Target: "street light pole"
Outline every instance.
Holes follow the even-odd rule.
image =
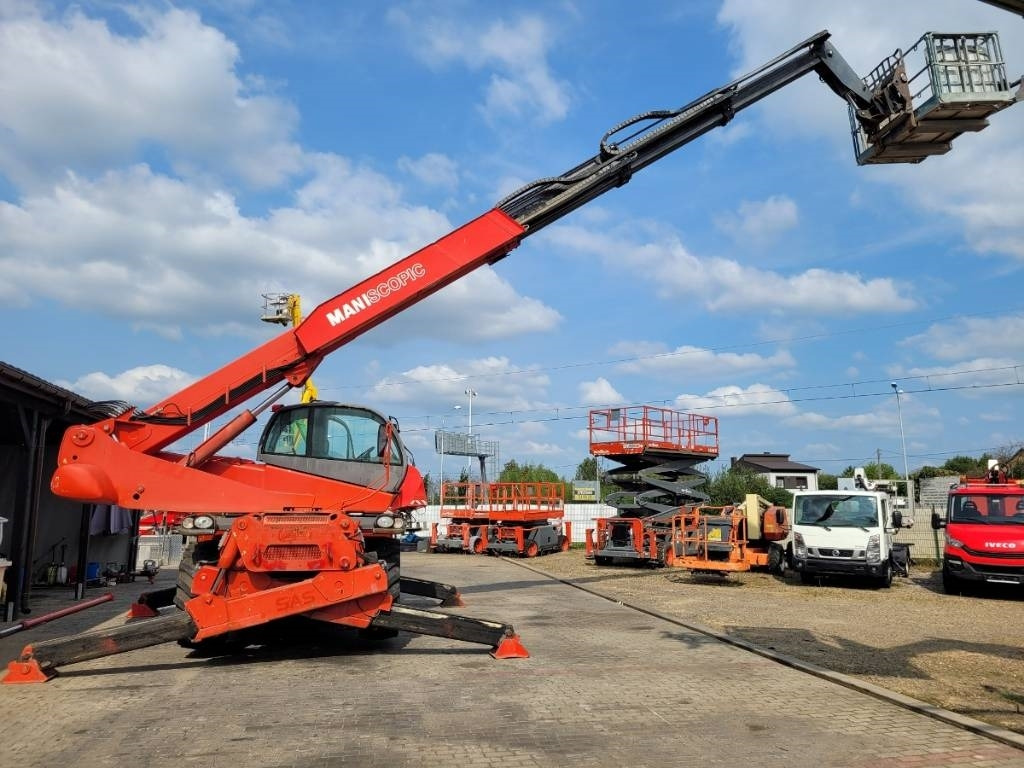
[[[474,444],[472,430],[472,420],[473,398],[477,397],[477,392],[470,388],[465,389],[465,393],[468,397],[469,404],[468,411],[468,419],[467,423],[468,441],[469,447],[474,447]],[[472,474],[472,457],[467,455],[467,464],[469,469],[469,473]]]
[[[467,430],[470,437],[472,438],[472,407],[473,400],[478,394],[475,390],[467,388],[464,393],[469,397],[468,419]]]
[[[891,386],[896,396],[902,448],[905,470],[905,492],[907,496],[907,503],[911,513],[911,519],[913,519],[914,505],[913,496],[910,484],[909,471],[909,467],[906,448],[904,428],[902,416],[901,401],[900,397],[901,391],[896,383],[892,381]]]

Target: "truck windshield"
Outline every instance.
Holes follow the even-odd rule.
[[[1012,525],[1024,524],[1024,495],[999,493],[952,494],[949,499],[948,522]]]
[[[876,527],[879,523],[877,501],[874,497],[845,495],[825,496],[818,495],[811,497],[796,497],[794,505],[794,515],[797,525],[829,527]]]

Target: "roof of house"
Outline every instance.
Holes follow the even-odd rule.
[[[756,470],[768,472],[778,472],[783,471],[807,473],[818,473],[819,468],[797,462],[791,461],[788,454],[781,454],[765,452],[758,454],[745,454],[734,460],[733,464],[743,464]]]
[[[26,409],[52,419],[55,425],[68,425],[80,422],[90,423],[114,414],[123,404],[95,402],[0,360],[0,444],[20,444],[24,437],[22,410]],[[60,430],[50,430],[50,439],[60,440]]]

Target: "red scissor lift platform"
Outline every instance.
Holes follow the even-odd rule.
[[[441,507],[440,511],[441,523],[433,523],[431,527],[430,549],[435,552],[462,552],[479,554],[484,552],[487,544],[487,530],[489,522],[488,500],[490,483],[471,482],[446,482],[441,484]]]
[[[568,549],[571,541],[571,524],[562,520],[564,513],[564,486],[560,483],[538,482],[499,482],[495,483],[463,482],[444,484],[442,488],[441,524],[434,523],[431,530],[431,549],[436,552],[458,551],[472,553],[507,554],[530,557]]]
[[[624,562],[636,565],[664,565],[672,518],[683,505],[706,502],[707,495],[696,489],[706,478],[693,467],[718,456],[718,422],[716,418],[651,406],[633,406],[592,410],[589,415],[590,453],[596,457],[605,457],[621,465],[605,473],[605,479],[618,488],[605,496],[604,502],[619,511],[614,517],[596,519],[594,528],[586,530],[586,556],[600,565]]]

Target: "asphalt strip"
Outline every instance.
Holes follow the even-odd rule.
[[[613,603],[707,636],[797,670],[866,694],[903,708],[1018,749],[1024,751],[1024,736],[920,701],[856,678],[829,670],[728,635],[706,626],[614,598],[596,590],[550,574],[528,564],[523,559],[502,557],[501,559],[537,574]]]

